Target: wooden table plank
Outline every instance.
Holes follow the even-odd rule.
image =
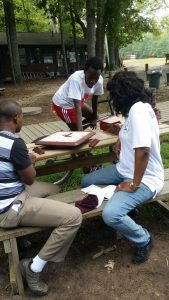
[[[46,127],[43,127],[39,124],[34,124],[32,125],[33,127],[33,132],[36,134],[37,138],[47,135],[50,135],[51,133],[50,129],[49,131],[46,125]]]
[[[55,173],[59,173],[59,172],[71,170],[88,166],[91,166],[91,164],[101,164],[109,162],[113,162],[116,158],[114,153],[112,152],[108,152],[110,153],[97,154],[96,156],[96,154],[92,156],[92,163],[91,160],[91,156],[89,159],[87,156],[73,157],[67,160],[63,161],[59,160],[51,165],[47,166],[46,165],[38,167],[36,169],[37,176],[47,175]]]
[[[27,137],[27,141],[24,142],[29,143],[30,143],[34,140],[38,138],[38,137],[35,133],[33,125],[29,125],[27,126],[22,126],[24,127],[23,129],[25,134],[27,134],[28,138]],[[22,130],[19,135],[22,137]]]
[[[61,127],[57,122],[57,121],[55,122],[50,122],[42,124],[38,124],[43,128],[46,128],[50,133],[50,134],[54,133],[58,131],[64,131],[65,129],[65,128],[62,127],[62,130]],[[67,128],[66,126],[66,131],[68,131],[68,127]]]

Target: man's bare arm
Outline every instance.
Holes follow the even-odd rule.
[[[74,103],[76,112],[77,124],[78,131],[83,131],[82,120],[82,114],[81,105],[81,101],[74,99]]]

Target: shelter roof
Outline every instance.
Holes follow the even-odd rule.
[[[17,35],[18,45],[61,45],[61,38],[59,33],[56,33],[52,34],[52,32],[18,32]],[[5,32],[0,32],[0,45],[7,45],[7,41],[6,34]],[[65,36],[64,34],[65,44],[68,45],[72,45],[73,43],[73,37],[70,35],[66,34]],[[80,45],[86,45],[86,40],[82,38],[77,37],[77,44]]]

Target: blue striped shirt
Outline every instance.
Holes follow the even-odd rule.
[[[21,170],[26,168],[32,164],[29,157],[27,148],[23,140],[16,134],[12,133],[8,131],[0,131],[0,209],[4,208],[11,204],[20,193],[25,189],[25,185],[20,179],[18,175],[17,170]]]

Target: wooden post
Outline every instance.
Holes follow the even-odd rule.
[[[145,70],[146,76],[146,80],[148,80],[148,72],[149,68],[148,64],[145,64]]]
[[[169,84],[169,73],[166,73],[167,81],[167,87]]]
[[[148,64],[145,64],[145,72],[148,72],[149,68]]]
[[[15,294],[19,293],[19,295],[24,295],[24,289],[22,277],[19,267],[19,258],[17,245],[16,238],[11,238],[11,239],[3,241],[5,253],[9,254],[8,255],[9,269],[10,278],[10,282],[13,294]]]

